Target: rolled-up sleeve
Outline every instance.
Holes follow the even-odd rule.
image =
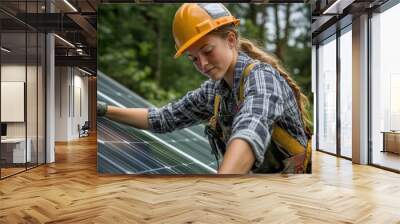
[[[280,82],[277,72],[269,66],[256,65],[252,70],[250,75],[246,78],[244,88],[244,100],[240,108],[238,113],[235,117],[232,127],[232,134],[229,142],[237,138],[243,139],[250,144],[256,158],[255,166],[259,167],[263,163],[265,152],[271,139],[272,125],[283,113],[283,108],[282,90]]]
[[[202,84],[201,87],[193,91],[188,92],[184,97],[177,101],[168,104],[160,108],[149,108],[148,118],[149,124],[149,130],[153,132],[162,133],[173,131],[173,130],[190,126],[197,123],[208,120],[212,115],[212,107],[216,90],[214,89],[215,81],[209,80]]]

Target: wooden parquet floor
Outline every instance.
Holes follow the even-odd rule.
[[[96,137],[89,137],[79,141],[56,145],[56,163],[42,166],[0,181],[0,223],[154,223],[320,223],[400,223],[400,175],[368,166],[353,165],[351,162],[318,152],[313,152],[313,175],[288,175],[216,176],[187,176],[183,177],[167,176],[117,176],[97,175],[96,170]]]

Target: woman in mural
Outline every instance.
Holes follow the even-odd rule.
[[[209,122],[205,130],[212,148],[218,160],[218,155],[223,155],[222,165],[218,167],[218,173],[222,174],[259,173],[274,173],[278,172],[293,173],[311,173],[311,163],[310,130],[307,124],[308,120],[306,114],[307,99],[277,59],[262,50],[250,41],[240,36],[237,27],[241,21],[234,17],[221,3],[185,3],[177,10],[173,23],[173,34],[177,50],[175,58],[185,54],[199,72],[210,78],[197,89],[189,92],[177,102],[173,102],[159,109],[135,108],[120,108],[108,105],[103,102],[98,102],[98,116],[106,116],[113,120],[131,125],[137,128],[144,129],[159,133],[168,132],[203,122]]]

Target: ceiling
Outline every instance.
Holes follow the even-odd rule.
[[[312,0],[312,24],[311,29],[313,40],[313,44],[331,35],[337,31],[352,23],[353,18],[365,13],[372,12],[376,9],[381,6],[389,0]]]
[[[36,55],[36,51],[42,49],[44,44],[36,43],[36,36],[40,33],[49,32],[57,34],[55,37],[55,46],[56,66],[80,66],[96,74],[97,36],[96,23],[97,25],[96,9],[100,1],[92,0],[47,0],[47,6],[45,0],[26,1],[24,0],[1,0],[0,5],[0,18],[2,34],[2,45],[11,50],[4,59],[15,62],[22,61],[25,57],[29,59]]]

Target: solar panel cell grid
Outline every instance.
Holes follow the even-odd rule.
[[[143,130],[136,129],[130,126],[119,123],[103,117],[97,118],[98,136],[98,172],[102,173],[119,174],[203,174],[216,173],[216,162],[214,157],[211,153],[211,149],[206,139],[203,134],[203,125],[199,125],[170,133],[162,134],[153,133]],[[111,105],[122,107],[154,107],[151,104],[139,96],[100,72],[98,72],[98,100],[106,102]]]

